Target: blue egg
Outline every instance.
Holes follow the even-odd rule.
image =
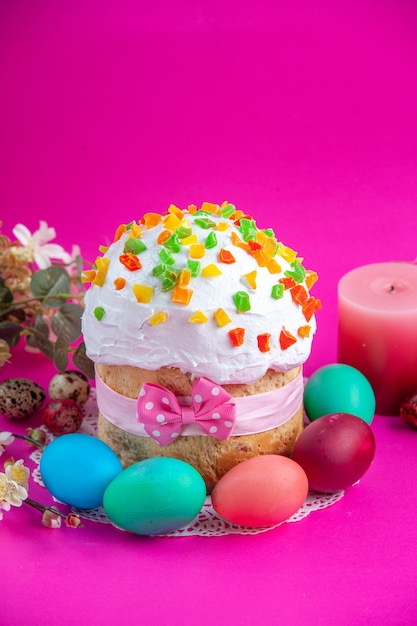
[[[40,471],[42,479],[46,487],[59,501],[81,509],[89,509],[102,506],[104,493],[107,486],[123,470],[120,460],[110,447],[98,439],[81,433],[62,435],[52,441],[45,449],[42,455],[40,463]]]
[[[123,470],[108,486],[104,494],[104,509],[111,521],[118,527],[131,532],[144,535],[164,534],[186,526],[197,516],[203,506],[206,495],[206,488],[203,478],[194,467],[183,461],[173,458],[159,457],[141,461]]]
[[[371,423],[375,413],[375,394],[367,378],[358,370],[350,366],[342,364],[331,364],[318,369],[307,381],[304,393],[304,404],[306,413],[311,421],[326,415],[340,413],[346,413],[354,415],[364,420],[367,424]]]

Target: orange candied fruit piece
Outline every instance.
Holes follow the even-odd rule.
[[[188,205],[187,209],[190,215],[195,213],[196,211],[197,213],[197,206],[195,204],[191,204],[189,205]]]
[[[121,277],[114,279],[115,290],[120,290],[124,288],[126,284],[126,279]]]
[[[308,294],[305,288],[301,285],[296,285],[290,289],[290,291],[293,301],[301,306],[303,306],[306,302],[308,298]]]
[[[229,331],[229,335],[232,345],[236,347],[243,345],[244,341],[245,333],[245,329],[243,328],[235,328]]]
[[[268,333],[264,333],[259,335],[258,334],[257,339],[258,347],[261,352],[266,352],[270,351],[270,334]]]
[[[218,258],[219,262],[226,264],[232,264],[236,262],[235,258],[231,252],[223,248],[219,251]]]
[[[310,336],[311,331],[311,327],[310,325],[306,325],[298,328],[297,334],[301,337],[304,338],[309,338]]]
[[[236,233],[232,231],[231,236],[231,238],[232,244],[240,248],[241,248],[247,252],[249,251],[249,247],[247,243],[240,239]]]
[[[281,273],[282,269],[278,262],[273,258],[272,258],[268,261],[267,268],[270,274],[277,274]]]
[[[297,339],[288,331],[284,328],[283,329],[280,334],[279,339],[280,345],[282,350],[286,350],[287,349],[295,343],[297,342]]]
[[[136,298],[138,302],[146,304],[151,302],[153,295],[153,291],[152,287],[146,285],[140,284],[134,284],[132,289]]]
[[[250,252],[251,256],[255,259],[260,267],[267,267],[270,262],[271,259],[264,253],[262,249],[258,249],[260,250],[255,250]]]
[[[292,289],[290,288],[295,287],[296,284],[293,278],[291,277],[284,277],[280,279],[279,280],[278,282],[284,285],[284,289]]]
[[[120,224],[116,230],[114,237],[114,242],[117,242],[126,231],[126,224]]]
[[[317,299],[312,296],[310,296],[302,306],[302,311],[305,318],[308,323],[313,316],[316,311],[322,308],[321,301]]]
[[[130,271],[135,271],[141,269],[142,267],[141,263],[139,259],[135,254],[131,253],[127,253],[119,256],[119,261]]]
[[[96,276],[97,272],[98,271],[90,269],[92,270],[86,270],[82,272],[81,278],[81,282],[84,283],[91,283],[94,279]]]
[[[201,206],[201,210],[204,211],[217,215],[221,214],[220,213],[220,208],[218,204],[207,202],[203,202]]]
[[[188,305],[190,302],[193,294],[193,290],[176,285],[173,290],[172,295],[172,302],[176,304]]]
[[[149,229],[154,227],[158,225],[162,220],[162,216],[160,214],[152,212],[147,212],[149,213],[144,214],[142,220],[145,226],[145,228]]]
[[[180,287],[186,287],[190,284],[191,278],[191,272],[188,268],[184,268],[181,272],[179,280],[179,283],[178,283]]]
[[[157,238],[157,242],[160,246],[161,245],[170,238],[172,234],[171,231],[167,230],[162,230],[159,234]]]
[[[315,283],[318,279],[318,276],[316,272],[307,269],[306,274],[305,283],[308,290],[310,290]]]

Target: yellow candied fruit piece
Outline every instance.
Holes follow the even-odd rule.
[[[211,277],[220,276],[222,273],[220,269],[214,264],[210,264],[206,266],[201,270],[201,276],[206,277]]]
[[[189,317],[188,321],[191,323],[196,324],[200,324],[208,322],[208,317],[200,310],[195,313]]]
[[[274,257],[277,251],[278,246],[277,242],[274,238],[270,237],[266,237],[263,243],[262,244],[262,250],[267,256],[271,258]]]
[[[141,284],[134,284],[132,289],[136,298],[138,302],[146,304],[151,302],[153,295],[153,288],[149,286]]]
[[[291,263],[295,260],[297,256],[297,252],[286,246],[279,242],[278,247],[278,251],[277,251],[280,256],[290,263]]]
[[[143,231],[142,230],[137,223],[133,223],[130,229],[129,233],[129,237],[134,238],[140,238]]]
[[[98,257],[95,263],[97,268],[97,272],[95,277],[92,282],[92,284],[102,287],[104,284],[108,269],[109,263],[109,259],[106,257]]]
[[[177,207],[176,205],[172,204],[171,204],[168,209],[168,213],[176,215],[181,221],[183,219],[184,215],[184,211]]]
[[[109,247],[109,246],[100,245],[99,247],[99,251],[103,254],[104,254],[108,251]]]
[[[255,290],[257,287],[256,280],[257,276],[257,272],[258,271],[254,270],[253,271],[243,275],[242,278],[245,283],[251,288]]]
[[[179,227],[181,226],[181,219],[175,214],[171,213],[163,219],[163,223],[166,230],[174,231]]]
[[[216,322],[219,327],[223,327],[228,324],[231,323],[231,319],[227,314],[224,309],[220,308],[214,313],[214,318]]]
[[[160,214],[152,212],[147,212],[149,213],[144,214],[143,219],[144,224],[146,229],[150,229],[156,226],[162,221],[162,217]]]
[[[217,226],[217,230],[222,232],[228,230],[230,226],[225,222],[219,222]]]
[[[216,204],[208,202],[203,202],[201,206],[201,210],[204,211],[217,215],[221,214],[220,213],[220,208],[218,204]]]
[[[193,290],[176,285],[173,290],[172,295],[172,303],[179,304],[188,305],[191,300],[193,294]]]
[[[198,243],[198,239],[196,234],[193,234],[189,236],[182,239],[181,240],[181,244],[187,246],[192,244],[196,244]]]
[[[282,272],[282,269],[278,262],[273,258],[271,258],[268,263],[267,268],[270,274],[278,274]]]
[[[186,268],[184,268],[181,272],[179,280],[179,283],[178,283],[180,287],[186,287],[190,284],[191,278],[191,273],[190,269]]]
[[[82,272],[81,277],[81,282],[84,283],[88,283],[93,281],[96,276],[97,273],[96,270],[86,270]]]
[[[200,243],[190,244],[190,257],[196,259],[203,258],[205,255],[205,248],[204,244]]]
[[[168,315],[165,311],[161,311],[149,317],[149,321],[152,327],[163,323],[167,321],[168,317]]]
[[[222,208],[226,207],[229,203],[229,202],[225,200],[225,201],[222,202],[220,206]]]
[[[298,328],[297,334],[301,337],[305,338],[309,338],[310,336],[311,330],[311,326],[307,325],[306,325]]]

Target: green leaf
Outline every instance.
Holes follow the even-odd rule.
[[[6,285],[4,280],[1,276],[0,279],[0,303],[5,304],[11,303],[13,300],[13,295],[9,288]]]
[[[83,310],[78,304],[72,303],[67,303],[58,309],[51,318],[50,322],[52,329],[57,336],[64,330],[65,330],[69,337],[69,342],[71,343],[77,340],[81,334],[81,318]]]
[[[86,374],[89,379],[94,379],[95,375],[94,363],[86,354],[85,343],[81,342],[78,346],[73,356],[73,363],[78,369],[82,371]]]
[[[30,335],[26,337],[27,344],[38,349],[50,359],[53,360],[54,350],[54,344],[41,332],[34,327],[29,329]]]
[[[11,348],[17,345],[19,341],[21,332],[22,332],[23,328],[21,325],[11,322],[0,322],[0,339],[3,339],[9,346]]]
[[[57,369],[61,372],[65,371],[68,365],[69,338],[69,336],[65,328],[63,328],[57,337],[57,339],[54,348],[54,363]]]
[[[68,297],[70,286],[70,279],[69,275],[65,269],[57,266],[53,266],[44,270],[37,271],[32,277],[30,285],[31,290],[34,297],[42,301],[45,306],[53,308],[58,308],[64,305]],[[65,296],[60,298],[54,297],[61,293]]]

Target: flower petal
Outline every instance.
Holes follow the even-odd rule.
[[[32,235],[28,228],[24,225],[20,223],[18,223],[12,230],[13,234],[23,246],[26,246],[31,243]]]

